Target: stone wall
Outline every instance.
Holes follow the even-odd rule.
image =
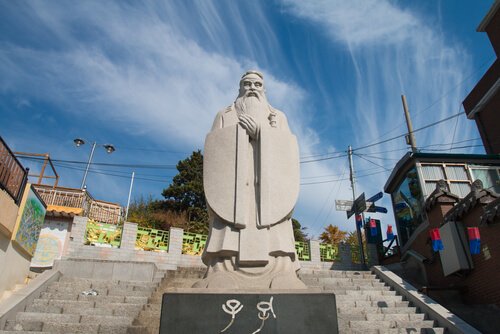
[[[23,251],[12,242],[12,234],[15,230],[19,207],[9,195],[4,190],[0,190],[0,269],[8,268],[8,270],[2,270],[0,277],[0,299],[5,290],[9,290],[15,287],[15,285],[23,283],[28,275],[30,266],[31,256],[26,255]]]
[[[87,221],[87,217],[75,217],[72,223],[70,241],[63,259],[91,259],[115,261],[148,262],[155,263],[159,269],[175,270],[178,267],[203,267],[204,265],[201,260],[201,256],[182,254],[183,230],[178,228],[171,228],[169,238],[169,248],[168,252],[147,251],[135,249],[135,243],[137,231],[137,224],[126,222],[123,227],[122,239],[120,248],[102,247],[84,245],[84,239]],[[320,258],[320,243],[316,240],[310,240],[311,261],[300,261],[301,267],[306,270],[324,269],[347,270],[363,270],[363,265],[352,263],[352,256],[349,244],[339,244],[340,261],[332,262],[322,262]],[[370,259],[377,259],[376,250],[369,247],[368,250]],[[369,254],[374,251],[375,253]]]

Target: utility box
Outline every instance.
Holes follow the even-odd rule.
[[[466,234],[465,229],[460,222],[451,221],[444,225],[439,229],[444,249],[440,251],[440,256],[444,275],[448,276],[459,271],[468,270],[473,269],[473,263],[468,244],[468,240]]]

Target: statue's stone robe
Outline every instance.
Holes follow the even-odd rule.
[[[255,139],[251,139],[239,123],[234,104],[217,114],[211,132],[207,135],[204,152],[204,188],[210,215],[210,232],[207,245],[202,258],[204,263],[209,266],[214,259],[227,258],[234,258],[237,267],[265,267],[271,258],[282,256],[289,257],[293,263],[294,269],[298,269],[291,217],[299,192],[299,156],[296,138],[290,131],[284,114],[277,110],[269,109],[273,122],[267,121],[268,114],[260,118],[267,120],[260,123],[260,129]]]

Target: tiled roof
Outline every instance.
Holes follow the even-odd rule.
[[[456,195],[448,191],[447,183],[443,180],[439,180],[436,185],[435,189],[429,196],[426,200],[424,206],[427,211],[431,210],[438,201],[444,202],[455,203],[461,199]],[[446,200],[442,200],[446,197]]]
[[[484,189],[481,181],[476,179],[471,186],[471,192],[465,197],[461,200],[445,215],[444,219],[444,223],[451,221],[456,221],[460,219],[468,212],[472,209],[478,204],[487,204],[497,199],[500,195],[488,189]]]
[[[480,224],[486,224],[493,223],[497,217],[500,217],[500,197],[488,204],[484,209],[484,213],[481,217],[480,222]]]

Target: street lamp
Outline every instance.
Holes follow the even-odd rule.
[[[82,191],[83,190],[85,186],[87,176],[93,157],[94,152],[97,145],[102,146],[106,151],[109,155],[115,151],[115,147],[111,144],[98,144],[94,141],[92,145],[91,153],[90,154],[86,167],[81,186]],[[73,140],[76,146],[79,147],[85,144],[84,140],[80,138],[77,138]]]

